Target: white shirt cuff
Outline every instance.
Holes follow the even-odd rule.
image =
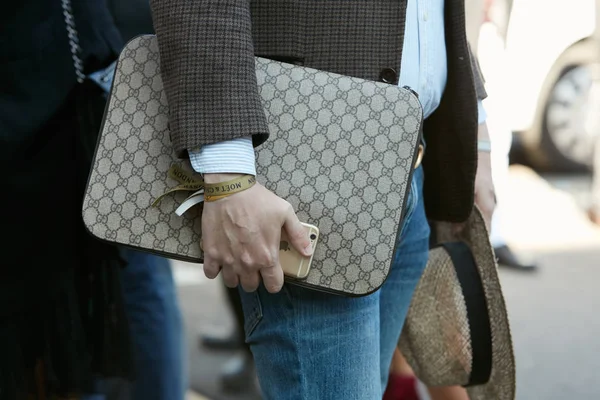
[[[487,115],[483,106],[483,104],[482,100],[478,100],[477,104],[478,112],[478,124],[483,124],[485,121],[486,123]]]
[[[238,173],[256,175],[255,154],[251,137],[244,137],[235,139],[228,141],[205,145],[200,148],[189,151],[191,165],[195,171],[203,174],[210,173]]]

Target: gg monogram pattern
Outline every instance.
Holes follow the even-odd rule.
[[[389,271],[415,159],[422,119],[422,108],[416,96],[409,90],[390,85],[262,59],[256,57],[256,75],[271,135],[269,140],[256,150],[258,181],[293,205],[301,221],[319,226],[320,236],[308,278],[294,283],[325,291],[358,296],[371,293],[382,285]],[[157,207],[151,207],[152,201],[177,183],[166,176],[170,165],[177,163],[190,170],[189,162],[177,159],[171,146],[168,125],[168,106],[161,79],[157,41],[153,35],[137,37],[125,47],[119,59],[107,110],[86,192],[83,213],[84,221],[90,232],[98,238],[188,261],[202,262],[202,255],[198,245],[201,235],[201,207],[196,207],[179,217],[174,210],[186,198],[186,193],[166,196]]]

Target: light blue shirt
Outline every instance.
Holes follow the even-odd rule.
[[[408,0],[406,15],[406,23],[399,82],[399,86],[408,86],[417,92],[424,111],[424,118],[428,117],[436,110],[440,103],[447,79],[447,64],[444,23],[444,0]],[[203,146],[198,150],[190,151],[190,160],[193,167],[198,173],[242,173],[256,175],[255,162],[255,155],[251,138],[245,137],[227,141]],[[481,101],[478,101],[478,119],[480,124],[484,122],[486,117]]]

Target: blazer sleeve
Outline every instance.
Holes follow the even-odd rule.
[[[169,121],[173,146],[179,157],[187,157],[187,151],[212,143],[221,142],[251,135],[256,146],[268,138],[267,124],[257,87],[251,25],[250,0],[151,0],[154,25],[159,45],[161,72],[169,106]]]
[[[473,52],[470,43],[468,47],[470,57],[471,67],[473,72],[474,80],[474,84],[477,97],[478,100],[483,100],[488,96],[485,87],[485,80],[483,76],[479,62],[477,58]]]

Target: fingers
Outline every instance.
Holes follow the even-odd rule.
[[[208,279],[213,279],[217,277],[221,270],[222,264],[217,256],[216,251],[209,249],[209,251],[206,250],[203,245],[203,240],[201,237],[199,244],[201,250],[202,250],[204,258],[203,267],[205,275]]]
[[[217,277],[221,269],[221,268],[218,262],[207,257],[205,257],[203,267],[206,278],[213,279]]]
[[[307,230],[301,223],[295,213],[292,207],[290,206],[287,213],[283,228],[285,229],[291,244],[299,253],[305,256],[310,256],[313,251]]]
[[[277,259],[277,264],[270,267],[263,268],[258,272],[243,273],[239,276],[235,268],[231,265],[220,266],[215,262],[210,262],[204,264],[204,271],[206,276],[210,279],[215,279],[220,272],[226,287],[233,288],[239,285],[247,292],[252,292],[257,290],[261,281],[261,275],[264,282],[265,288],[271,293],[276,293],[280,291],[283,285],[284,279],[283,272]]]
[[[269,293],[278,293],[282,289],[284,282],[284,276],[283,271],[277,259],[277,264],[270,267],[261,268],[260,273],[262,277],[264,285],[266,289]]]
[[[200,244],[204,251],[205,275],[210,278],[216,277],[220,272],[226,285],[230,287],[240,285],[246,291],[255,291],[261,283],[261,276],[269,292],[276,292],[281,289],[284,280],[278,257],[282,225],[286,227],[290,242],[301,254],[308,256],[313,252],[307,231],[301,224],[290,205],[259,185],[255,185],[252,190],[244,191],[230,197],[229,201],[210,203],[210,207],[204,206],[202,225],[203,238]]]
[[[489,233],[491,231],[492,217],[491,215],[485,215],[484,218],[484,223]]]
[[[493,213],[494,208],[491,206],[483,209],[482,212],[483,217],[486,227],[488,230],[488,232],[491,228],[491,224]]]
[[[481,211],[483,216],[486,227],[489,231],[491,228],[491,224],[493,215],[495,208],[495,203],[491,197],[490,198],[486,204],[482,207],[481,206]]]
[[[494,186],[490,184],[491,185],[483,185],[483,189],[476,190],[475,195],[475,202],[481,212],[487,229],[490,230],[491,228],[492,217],[496,206],[496,196]]]
[[[487,219],[488,225],[488,229],[491,230],[491,227],[493,215],[496,208],[497,202],[495,191],[494,192],[493,189],[491,194],[492,198],[490,203],[490,207],[489,214]]]
[[[239,278],[237,274],[232,266],[224,266],[222,269],[222,274],[223,280],[225,284],[228,288],[234,288],[238,286],[240,282],[239,283]]]
[[[252,273],[248,273],[244,274],[239,277],[241,286],[247,292],[252,292],[258,289],[258,287],[260,284],[260,276],[258,272],[254,272]]]

